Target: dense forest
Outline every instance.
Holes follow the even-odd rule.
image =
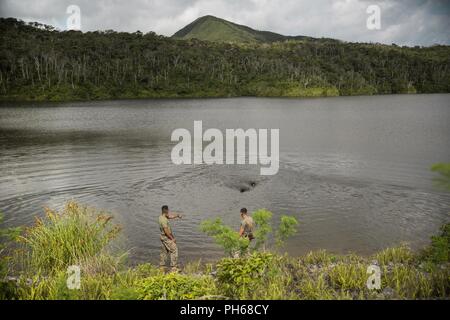
[[[394,45],[348,43],[336,40],[307,38],[263,43],[230,43],[201,41],[196,39],[180,40],[157,35],[152,32],[144,34],[140,32],[128,33],[109,31],[83,32],[73,31],[59,31],[50,26],[37,23],[28,23],[12,18],[1,18],[0,23],[0,100],[52,100],[56,101],[73,100],[161,97],[275,96],[315,96],[377,94],[450,92],[450,47],[437,45],[432,47],[401,47]]]

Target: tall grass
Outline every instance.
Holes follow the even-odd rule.
[[[99,213],[92,209],[73,202],[68,202],[60,213],[47,208],[45,218],[37,218],[34,226],[26,229],[24,235],[19,237],[19,241],[24,244],[25,268],[34,272],[48,274],[66,269],[70,265],[81,265],[94,270],[99,263],[102,269],[106,263],[110,265],[113,259],[105,253],[107,246],[116,236],[120,230],[120,226],[111,224],[112,217],[104,213]]]
[[[390,248],[385,249],[374,256],[375,260],[382,265],[397,264],[406,264],[410,263],[414,260],[414,256],[410,248],[406,244],[402,244],[401,246]]]

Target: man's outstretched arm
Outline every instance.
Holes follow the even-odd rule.
[[[172,212],[170,212],[167,216],[168,219],[178,219],[176,218],[182,219],[182,215],[178,213]]]

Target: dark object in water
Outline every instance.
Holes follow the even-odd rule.
[[[232,178],[225,182],[225,185],[230,188],[240,192],[241,193],[249,192],[253,190],[258,184],[259,186],[259,181],[256,181],[250,178],[244,179],[235,179],[235,177],[232,177]]]
[[[247,192],[251,190],[251,188],[257,187],[256,186],[256,182],[249,182],[248,185],[243,186],[242,185],[239,189],[241,193]]]

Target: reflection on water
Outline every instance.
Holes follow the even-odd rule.
[[[168,204],[173,210],[185,213],[185,219],[172,225],[179,242],[181,260],[197,258],[211,259],[221,251],[197,229],[204,218],[220,216],[231,225],[239,225],[239,209],[244,206],[252,210],[264,207],[274,212],[276,217],[281,214],[293,214],[300,220],[299,233],[287,243],[287,250],[294,255],[313,249],[323,248],[337,252],[353,251],[368,254],[384,247],[406,241],[417,247],[424,245],[441,224],[449,219],[450,196],[434,188],[429,168],[434,162],[450,161],[450,95],[428,95],[395,96],[306,99],[234,99],[121,101],[26,105],[3,104],[0,108],[0,209],[6,216],[6,225],[32,224],[34,215],[42,215],[43,206],[60,207],[65,201],[72,199],[111,211],[123,226],[132,257],[136,261],[156,261],[159,253],[157,217],[163,204]],[[170,135],[175,128],[185,128],[192,131],[194,120],[202,120],[205,128],[280,128],[280,172],[274,176],[260,176],[258,166],[174,166],[170,159],[171,148]]]

